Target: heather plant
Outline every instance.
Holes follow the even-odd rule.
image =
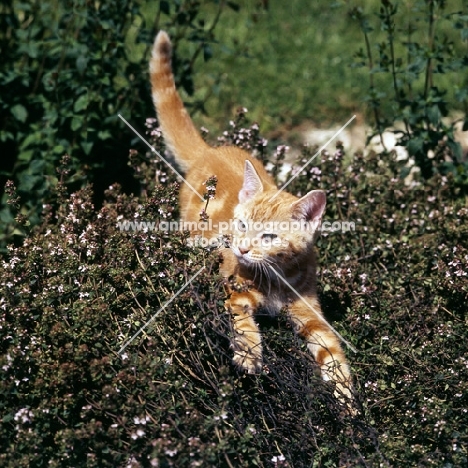
[[[244,108],[237,109],[235,120],[229,121],[230,129],[224,131],[222,136],[217,138],[218,143],[222,145],[234,145],[252,153],[263,162],[267,162],[267,147],[268,141],[260,135],[259,126],[256,122],[247,127],[249,123],[247,116],[248,110]]]
[[[350,16],[358,22],[363,34],[365,46],[355,54],[355,66],[368,68],[369,90],[366,100],[373,119],[374,132],[369,138],[379,135],[385,149],[382,133],[391,127],[397,137],[397,145],[405,147],[426,180],[436,173],[445,174],[451,173],[455,183],[466,191],[468,179],[468,163],[459,142],[455,138],[456,125],[468,131],[468,121],[454,118],[453,102],[457,102],[466,111],[468,89],[466,79],[456,79],[457,73],[463,78],[462,70],[466,67],[465,46],[468,39],[468,28],[466,12],[452,10],[453,6],[444,0],[423,0],[403,6],[388,0],[382,0],[374,22],[360,7],[350,10]],[[446,74],[451,76],[449,89],[441,87],[441,77]],[[404,166],[401,172],[404,177],[409,173],[409,166]]]
[[[379,156],[345,155],[341,146],[323,153],[288,187],[297,194],[319,185],[328,195],[326,219],[355,221],[355,231],[324,233],[318,243],[320,296],[323,308],[337,330],[358,350],[348,353],[355,380],[358,414],[345,414],[333,395],[333,384],[322,381],[305,345],[292,331],[284,313],[277,319],[259,315],[264,341],[265,368],[259,376],[240,373],[231,365],[230,321],[223,309],[225,291],[218,273],[219,253],[188,244],[188,232],[150,230],[126,231],[119,228],[121,220],[177,220],[178,181],[153,153],[132,150],[130,160],[142,189],[139,196],[124,194],[117,183],[108,187],[102,207],[94,207],[91,186],[68,194],[64,183],[46,207],[40,226],[33,227],[21,246],[10,246],[0,265],[0,355],[1,465],[8,467],[64,466],[195,467],[261,466],[266,467],[463,466],[467,464],[468,376],[466,316],[468,256],[466,245],[468,211],[451,176],[437,174],[423,183],[417,177],[409,187],[398,176],[398,163],[382,164]],[[255,137],[249,143],[261,142],[246,119],[244,127],[231,125],[224,136],[228,142],[239,140],[238,134]],[[147,138],[164,152],[158,129],[150,120]],[[285,150],[264,148],[263,157],[273,162]],[[68,157],[58,168],[58,179],[68,177]],[[13,184],[8,188],[14,207],[17,197]],[[207,186],[207,197],[213,193],[213,179]],[[301,157],[307,160],[312,154],[307,148]],[[299,161],[293,166],[299,168],[307,161]]]

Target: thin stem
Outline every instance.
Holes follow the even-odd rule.
[[[429,90],[433,84],[432,56],[434,44],[435,26],[434,4],[434,0],[428,0],[429,6],[429,14],[428,47],[428,56],[426,64],[426,71],[424,91],[424,97],[427,98]]]
[[[411,17],[408,13],[408,21],[407,40],[407,44],[410,45],[411,43],[413,30],[412,29]],[[411,99],[412,101],[413,95],[412,85],[410,80],[407,80],[407,83],[410,101]],[[409,67],[411,59],[410,49],[408,45],[407,47],[407,68]]]
[[[223,1],[219,3],[219,4],[217,13],[210,27],[207,31],[208,34],[211,34],[219,21],[225,2]],[[191,70],[193,66],[196,59],[203,48],[204,47],[204,43],[200,43],[198,47],[191,59],[189,64],[190,68]]]
[[[369,81],[371,89],[375,90],[374,79],[372,72],[374,67],[374,63],[369,38],[367,32],[363,27],[363,31],[365,42],[369,68],[370,71],[369,76]],[[381,144],[385,152],[388,152],[385,146],[383,137],[382,126],[378,109],[374,104],[373,107],[373,112]]]
[[[396,66],[395,62],[394,41],[394,25],[392,22],[391,15],[387,9],[386,9],[388,32],[389,30],[388,37],[388,41],[390,49],[391,64],[393,83],[396,99],[399,100],[400,96],[397,78]]]
[[[388,2],[383,2],[384,9],[385,13],[385,20],[388,32],[387,38],[390,50],[391,67],[392,73],[393,84],[395,95],[396,102],[400,105],[401,101],[401,95],[399,87],[397,78],[396,61],[394,45],[394,24],[392,20],[392,15],[396,13],[396,8],[392,13],[389,9],[393,6]],[[406,131],[409,135],[409,124],[406,118],[403,119]]]

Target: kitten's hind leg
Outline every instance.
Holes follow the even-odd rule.
[[[336,335],[327,324],[324,320],[318,300],[314,297],[308,297],[306,301],[310,304],[311,309],[306,306],[302,301],[295,301],[289,308],[289,315],[297,333],[307,341],[309,350],[320,367],[322,378],[327,381],[331,380],[335,382],[335,395],[339,400],[344,402],[349,405],[352,401],[352,380],[346,358]]]
[[[230,298],[226,301],[225,306],[228,311],[232,314],[234,334],[231,345],[234,350],[234,355],[233,360],[234,364],[249,373],[259,373],[262,369],[262,352],[261,337],[258,326],[254,320],[253,315],[257,307],[254,296],[249,292],[233,292]]]

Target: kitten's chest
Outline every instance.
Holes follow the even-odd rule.
[[[264,301],[261,304],[259,309],[260,309],[266,312],[270,315],[274,316],[278,314],[284,305],[284,303],[280,298],[270,297],[264,297]]]

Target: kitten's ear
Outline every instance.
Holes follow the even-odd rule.
[[[326,205],[326,196],[324,191],[320,190],[312,190],[300,199],[292,204],[292,218],[298,220],[303,220],[307,222],[320,222]]]
[[[261,180],[256,171],[253,165],[250,161],[246,160],[245,163],[244,178],[243,185],[239,193],[238,197],[240,203],[244,203],[250,200],[257,194],[263,192],[263,186]]]

